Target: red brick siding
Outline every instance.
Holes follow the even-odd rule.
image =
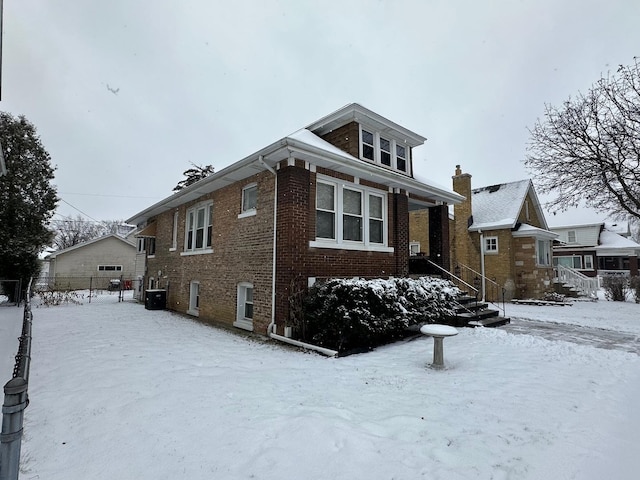
[[[158,269],[162,272],[159,287],[168,289],[168,308],[185,313],[189,305],[190,281],[200,281],[200,318],[206,321],[218,321],[232,325],[236,318],[237,284],[243,280],[254,284],[254,330],[263,333],[271,319],[272,265],[273,251],[273,211],[274,177],[270,172],[264,172],[178,207],[178,247],[176,251],[169,251],[172,240],[173,209],[156,217],[158,222],[155,258],[148,259],[148,276],[157,277]],[[213,199],[213,254],[180,256],[184,248],[185,220],[186,211],[195,204]],[[257,215],[238,219],[241,207],[242,187],[255,182],[258,186]]]

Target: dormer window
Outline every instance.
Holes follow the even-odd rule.
[[[391,142],[383,137],[380,137],[380,162],[384,165],[391,166]]]
[[[362,157],[371,161],[375,161],[374,150],[375,150],[374,145],[374,134],[363,129],[362,132]]]
[[[402,141],[387,137],[379,132],[373,132],[361,127],[360,132],[360,159],[372,162],[381,166],[404,173],[408,173],[408,149]]]
[[[406,147],[400,145],[396,145],[396,168],[402,172],[406,172],[407,168],[407,164]]]

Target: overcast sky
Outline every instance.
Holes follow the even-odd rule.
[[[55,181],[61,200],[57,213],[76,216],[75,207],[95,220],[125,219],[168,195],[190,163],[213,165],[218,170],[354,101],[428,138],[425,145],[414,150],[414,170],[449,189],[456,164],[472,175],[474,188],[531,177],[523,166],[529,127],[543,114],[544,103],[558,104],[593,84],[601,76],[640,55],[640,2],[636,0],[484,0],[388,0],[262,1],[162,0],[4,0],[1,110],[25,115],[36,127],[57,168]],[[581,213],[572,217],[546,217],[550,224],[603,220],[605,215]]]

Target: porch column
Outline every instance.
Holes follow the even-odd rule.
[[[430,260],[449,271],[451,270],[450,259],[450,246],[449,223],[448,207],[446,204],[441,206],[429,207],[429,256]]]
[[[639,272],[638,271],[638,257],[636,256],[631,256],[629,258],[630,277],[638,276]]]

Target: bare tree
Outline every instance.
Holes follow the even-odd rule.
[[[203,166],[195,164],[191,162],[192,167],[184,171],[183,174],[186,178],[182,180],[173,188],[173,192],[177,192],[190,185],[214,173],[214,167],[210,165]]]
[[[615,218],[640,219],[640,65],[634,56],[634,64],[627,66],[620,65],[616,73],[600,78],[585,95],[580,93],[574,98],[570,98],[560,107],[545,105],[544,120],[538,119],[531,133],[525,165],[532,172],[539,193],[556,195],[547,205],[552,212],[561,211],[577,206],[582,202],[587,206],[606,213]]]
[[[58,220],[53,220],[51,223],[55,235],[54,240],[54,247],[59,250],[71,247],[80,243],[84,242],[110,234],[114,234],[125,235],[130,229],[123,229],[123,220],[113,220],[97,222],[84,219],[80,214],[75,217],[68,216]]]
[[[51,223],[55,233],[54,242],[54,247],[59,250],[71,247],[78,244],[101,236],[100,229],[100,225],[92,221],[87,221],[82,216],[78,215],[74,218],[70,216],[59,220],[53,220]]]

